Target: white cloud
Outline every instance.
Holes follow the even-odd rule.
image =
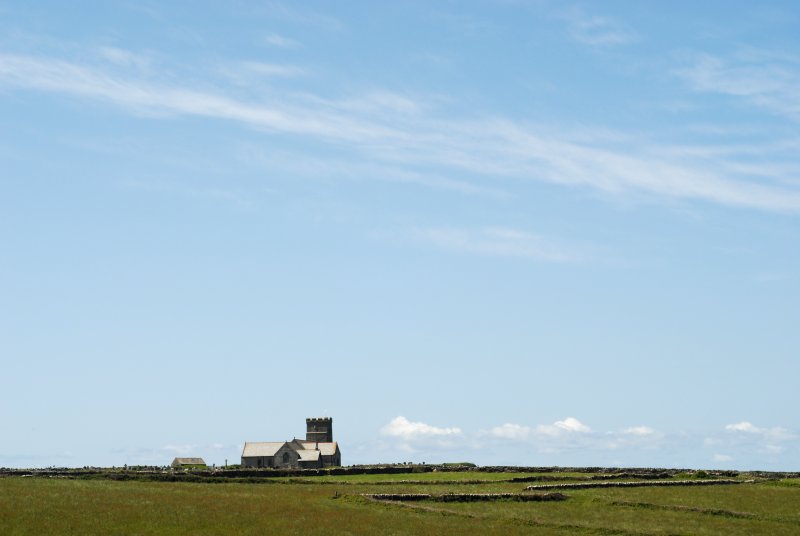
[[[242,209],[250,209],[253,205],[253,201],[252,196],[248,196],[228,189],[211,187],[198,187],[191,184],[184,184],[160,182],[150,182],[135,180],[121,182],[121,187],[132,190],[147,192],[155,192],[193,198],[204,198],[234,205]]]
[[[778,442],[792,439],[796,436],[788,430],[782,427],[762,428],[758,427],[747,421],[743,421],[738,423],[726,425],[725,430],[729,432],[747,434],[760,437],[765,441],[774,442]]]
[[[651,436],[656,432],[652,428],[645,426],[633,426],[635,427],[630,427],[623,430],[624,434],[635,436]]]
[[[742,99],[754,105],[795,121],[800,120],[800,75],[797,70],[800,66],[800,59],[766,51],[751,51],[723,57],[706,54],[697,55],[692,61],[692,65],[675,71],[677,75],[685,80],[697,91],[723,94]]]
[[[547,435],[559,435],[565,432],[570,433],[587,433],[591,432],[591,429],[574,417],[569,417],[561,421],[557,421],[551,425],[537,425],[536,432]]]
[[[491,428],[486,434],[492,438],[520,441],[528,441],[533,444],[550,443],[562,440],[572,441],[580,436],[586,442],[600,448],[615,448],[632,445],[650,444],[661,439],[663,435],[646,426],[628,427],[618,432],[594,433],[590,427],[573,417],[568,418],[547,425],[543,424],[533,428],[529,426],[512,423],[507,423]]]
[[[584,44],[603,47],[627,44],[636,41],[637,37],[635,33],[617,20],[607,16],[590,15],[579,9],[575,8],[565,14],[563,18],[567,21],[570,36],[577,41]]]
[[[779,427],[773,427],[764,431],[764,434],[767,439],[773,441],[785,441],[795,439],[796,435],[785,428]]]
[[[765,468],[771,464],[784,463],[794,449],[789,440],[794,437],[784,428],[760,428],[745,421],[731,425],[731,430],[723,429],[705,438],[684,432],[665,432],[643,425],[626,427],[611,431],[595,431],[575,417],[568,417],[550,424],[537,426],[508,422],[483,430],[471,431],[458,428],[438,427],[421,422],[413,422],[399,415],[381,429],[382,443],[377,451],[415,454],[419,459],[467,457],[476,461],[488,456],[496,463],[509,463],[509,459],[518,460],[520,464],[534,463],[524,457],[533,455],[540,460],[564,460],[556,463],[571,464],[628,465],[633,463],[658,464],[662,466],[701,467],[708,464],[709,460],[727,467],[740,467],[744,460],[762,459]],[[685,460],[678,462],[666,461],[678,452]],[[697,451],[697,444],[703,444],[707,450]]]
[[[0,53],[0,86],[55,92],[109,102],[136,113],[150,115],[185,115],[237,122],[260,130],[328,142],[358,153],[358,160],[395,172],[419,173],[433,170],[445,179],[460,182],[465,174],[472,180],[496,183],[497,177],[515,181],[541,181],[589,188],[617,195],[644,193],[655,197],[704,200],[725,205],[776,211],[800,211],[800,182],[775,175],[774,161],[796,161],[796,148],[785,144],[753,144],[747,153],[747,165],[743,167],[741,152],[731,150],[710,152],[704,147],[675,148],[648,141],[642,136],[611,135],[585,128],[581,133],[524,124],[501,118],[467,121],[437,117],[411,98],[381,91],[335,101],[304,93],[282,93],[268,88],[258,92],[259,100],[244,99],[233,90],[218,92],[131,76],[139,71],[118,66],[124,75],[73,62]],[[548,257],[562,255],[533,235],[519,235],[513,230],[493,229],[465,235],[438,235],[438,239],[464,248],[508,255]],[[782,90],[770,93],[784,95],[782,107],[788,111],[799,107],[789,96],[791,85],[784,80]],[[717,87],[713,75],[704,87]],[[766,93],[767,89],[753,90],[747,95]]]
[[[338,101],[329,101],[329,104],[333,105],[341,109],[357,112],[377,112],[390,111],[405,114],[414,114],[421,111],[421,107],[420,103],[409,97],[401,94],[387,91],[374,91],[355,98],[351,98]]]
[[[100,48],[100,55],[108,61],[117,65],[125,67],[134,67],[140,69],[145,69],[149,67],[151,63],[150,58],[141,54],[138,54],[131,51],[115,47],[106,46]]]
[[[274,173],[279,169],[291,170],[292,174],[317,178],[329,178],[339,180],[374,180],[421,185],[432,189],[453,191],[468,195],[478,195],[486,197],[503,198],[508,197],[507,192],[493,187],[483,187],[468,181],[455,179],[429,172],[421,172],[392,167],[390,168],[378,164],[327,155],[323,157],[315,156],[311,154],[271,149],[267,150],[262,146],[248,144],[243,146],[238,157],[249,165],[254,165]]]
[[[564,420],[555,422],[554,425],[567,431],[572,432],[577,432],[586,433],[591,431],[590,428],[579,421],[575,418],[569,417]]]
[[[305,69],[292,65],[287,65],[250,61],[246,61],[241,64],[244,69],[249,72],[258,75],[270,77],[292,77],[302,75],[306,73]]]
[[[292,48],[298,46],[298,42],[292,39],[287,38],[281,35],[274,33],[266,35],[263,40],[265,44],[276,47],[283,48]]]
[[[307,74],[306,70],[298,66],[289,64],[271,63],[256,61],[242,61],[238,62],[224,62],[216,69],[227,81],[237,88],[249,91],[261,92],[269,90],[267,84],[274,83],[274,79],[284,79],[300,77]]]
[[[325,12],[300,7],[298,2],[284,2],[272,0],[264,2],[260,2],[261,6],[260,10],[271,18],[287,21],[305,26],[309,26],[326,31],[339,31],[344,27],[343,23],[338,19]]]
[[[56,60],[39,60],[22,56],[0,55],[0,82],[40,90],[62,92],[109,101],[136,111],[198,116],[236,121],[256,127],[288,133],[312,135],[341,140],[363,139],[370,136],[385,137],[395,135],[391,129],[320,110],[310,111],[299,106],[270,107],[246,102],[229,97],[177,86],[167,86],[127,79],[80,65]]]
[[[748,421],[742,421],[724,426],[724,433],[706,439],[705,446],[720,446],[737,452],[754,453],[767,455],[772,458],[783,453],[787,450],[787,445],[796,440],[797,436],[785,428],[776,426],[771,428],[759,427]]]
[[[725,428],[726,430],[735,432],[758,433],[762,433],[763,431],[747,421],[743,421],[738,423],[726,425]]]
[[[516,440],[520,440],[527,439],[530,435],[532,431],[530,427],[509,423],[508,423],[492,428],[489,433],[492,436],[498,438]]]
[[[381,434],[387,436],[399,438],[408,441],[427,438],[437,438],[461,435],[461,430],[456,427],[447,427],[443,428],[437,427],[421,422],[413,422],[402,416],[397,416],[381,429]]]
[[[521,230],[499,227],[490,227],[479,229],[469,229],[448,227],[417,229],[414,234],[418,238],[445,249],[488,256],[519,257],[546,261],[563,262],[577,260],[577,256],[571,255],[548,243],[539,236]]]
[[[605,460],[608,452],[636,453],[640,459],[645,456],[644,452],[656,452],[673,442],[672,438],[647,426],[634,426],[617,431],[597,432],[573,416],[549,424],[541,424],[534,427],[513,423],[505,423],[478,434],[479,439],[496,449],[509,448],[518,448],[518,444],[522,443],[543,455],[566,455],[566,453],[590,452],[596,454],[601,453]]]

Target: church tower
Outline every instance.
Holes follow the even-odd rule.
[[[323,442],[333,442],[332,422],[332,418],[328,417],[321,418],[307,418],[306,421],[307,426],[306,441]]]

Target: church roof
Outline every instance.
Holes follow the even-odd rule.
[[[327,456],[331,456],[335,454],[337,449],[337,442],[326,442],[324,443],[318,443],[318,448],[321,454]]]
[[[321,442],[309,441],[305,440],[300,442],[306,450],[319,450],[321,454],[326,456],[330,456],[334,455],[337,449],[337,442]]]
[[[275,454],[286,442],[246,442],[243,449],[242,457],[263,457],[274,456]]]
[[[320,451],[316,450],[298,450],[297,452],[299,456],[299,461],[318,461],[320,456]]]
[[[242,453],[242,457],[269,457],[274,456],[281,447],[288,443],[289,447],[300,455],[301,460],[312,459],[303,457],[305,452],[318,452],[318,455],[329,456],[335,455],[338,447],[336,442],[319,442],[303,440],[294,440],[290,442],[246,442]]]

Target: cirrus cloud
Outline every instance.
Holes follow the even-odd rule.
[[[496,257],[516,257],[551,262],[569,262],[577,260],[579,256],[565,250],[540,236],[522,230],[503,227],[489,227],[478,229],[470,229],[450,227],[441,227],[437,228],[417,229],[414,233],[415,237],[441,248],[466,253]]]
[[[707,54],[699,54],[692,58],[689,65],[675,71],[676,75],[687,82],[695,91],[706,93],[715,93],[739,99],[750,104],[795,121],[800,120],[800,75],[798,75],[799,58],[766,50],[750,50],[746,52],[722,56]]]
[[[170,116],[190,116],[235,122],[267,133],[303,137],[345,148],[364,162],[371,162],[388,170],[412,172],[433,171],[447,179],[467,175],[474,183],[500,177],[510,181],[539,181],[588,188],[615,195],[642,193],[669,199],[696,199],[726,205],[774,211],[800,212],[800,189],[794,181],[774,177],[770,167],[782,159],[794,163],[797,152],[778,143],[763,142],[752,148],[743,167],[737,152],[711,151],[702,145],[677,149],[635,133],[604,137],[600,129],[582,128],[580,132],[523,123],[499,115],[462,120],[448,117],[404,95],[381,91],[377,101],[373,93],[335,100],[305,92],[285,92],[275,89],[257,99],[241,97],[238,86],[209,91],[210,82],[200,86],[174,83],[175,77],[148,70],[147,76],[122,64],[113,69],[48,57],[0,53],[0,87],[42,91],[110,103],[128,111],[151,118]],[[794,80],[782,80],[782,91],[748,90],[747,96],[768,92],[772,97],[767,101],[790,117],[796,114],[796,103],[791,97]],[[504,236],[500,250],[550,255],[534,237]],[[721,87],[709,66],[686,74],[700,90]],[[300,74],[299,66],[260,66],[273,74]],[[242,65],[240,76],[252,76],[253,66]],[[120,58],[125,51],[119,50],[114,55]]]
[[[575,40],[581,43],[595,47],[605,47],[627,44],[637,40],[637,35],[623,24],[611,17],[606,16],[589,14],[579,9],[575,8],[565,13],[563,17],[567,23],[570,36]]]

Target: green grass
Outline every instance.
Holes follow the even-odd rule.
[[[500,481],[522,475],[504,473],[434,473],[391,475],[361,475],[267,480],[271,483],[211,483],[124,481],[10,477],[0,478],[0,535],[72,534],[77,535],[143,535],[160,534],[227,535],[274,534],[573,534],[762,534],[779,535],[800,534],[800,479],[720,486],[616,489],[602,488],[566,491],[566,502],[515,502],[511,501],[458,503],[425,501],[414,503],[382,503],[361,497],[359,493],[456,493],[521,492],[526,484]],[[468,483],[477,480],[488,481],[480,484]]]
[[[509,503],[499,510],[490,503],[468,503],[458,505],[459,510],[467,513],[535,521],[541,524],[560,525],[565,519],[577,528],[652,534],[716,534],[745,535],[754,534],[795,535],[800,533],[800,490],[755,484],[742,484],[733,486],[716,486],[700,488],[652,488],[583,490],[569,493],[569,500],[559,503],[535,503],[532,507],[527,503]]]
[[[509,481],[514,478],[541,476],[556,482],[562,479],[566,482],[578,477],[588,479],[591,475],[584,473],[567,472],[561,473],[534,473],[512,472],[447,472],[404,473],[396,474],[370,474],[340,475],[305,477],[280,477],[275,480],[299,483],[303,482],[314,483],[354,483],[377,484],[391,483],[407,481],[414,482],[442,482],[446,483],[471,482],[479,483]]]

